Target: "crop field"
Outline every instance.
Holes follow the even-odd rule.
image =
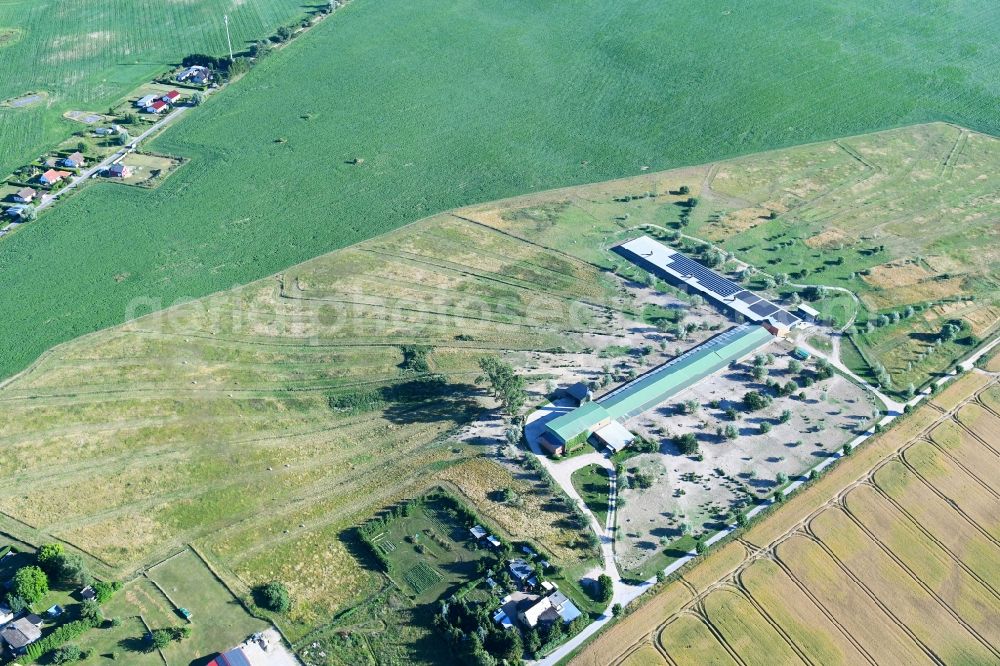
[[[739,536],[735,542],[699,561],[677,581],[665,584],[659,592],[578,655],[573,664],[719,664],[994,663],[1000,658],[1000,629],[994,621],[1000,609],[1000,580],[995,569],[1000,554],[997,482],[986,473],[1000,463],[999,415],[1000,384],[995,377],[975,373],[953,383],[931,404],[924,405],[886,433],[877,437]]]
[[[192,159],[190,163],[154,193],[98,185],[80,193],[0,243],[6,287],[0,294],[6,324],[0,334],[0,376],[21,370],[54,344],[124,321],[135,298],[149,298],[164,306],[249,282],[301,261],[455,206],[567,185],[604,180],[769,149],[943,118],[986,132],[1000,132],[994,108],[1000,14],[991,0],[970,0],[957,6],[925,2],[873,6],[868,0],[844,0],[806,5],[796,0],[754,0],[729,8],[714,3],[683,12],[657,0],[624,2],[529,3],[357,0],[272,57],[153,142],[152,149]],[[4,51],[20,56],[6,61],[3,99],[41,88],[62,94],[74,72],[84,71],[74,108],[114,98],[156,68],[140,64],[113,70],[124,86],[103,82],[101,62],[159,63],[193,50],[224,52],[218,17],[226,3],[23,2],[0,4],[0,24],[24,28],[24,38]],[[33,156],[57,132],[47,114],[27,110],[0,116],[0,136],[32,136],[31,145],[17,154]],[[232,14],[239,42],[300,9],[285,1],[245,3]],[[38,68],[34,44],[57,44],[52,67]],[[39,81],[24,81],[24,71],[41,72]],[[363,166],[344,163],[360,156]]]
[[[0,100],[9,100],[8,108],[0,108],[0,175],[4,175],[56,144],[81,127],[61,117],[64,112],[81,109],[101,113],[136,86],[157,75],[184,56],[196,52],[223,54],[227,45],[221,16],[228,12],[234,49],[243,49],[247,43],[272,33],[274,29],[303,15],[302,3],[291,0],[252,0],[235,3],[228,0],[196,0],[192,2],[156,2],[101,0],[82,2],[10,0],[0,3],[0,57],[5,65],[0,75]]]
[[[530,540],[565,568],[579,566],[594,553],[580,546],[582,532],[566,527],[564,508],[538,474],[496,457],[496,445],[452,440],[456,427],[480,416],[491,402],[476,381],[481,356],[579,347],[576,335],[591,335],[611,344],[621,315],[613,280],[589,264],[451,216],[443,216],[290,269],[279,276],[168,310],[61,346],[0,390],[0,438],[8,455],[0,469],[0,511],[22,522],[16,529],[59,536],[94,557],[97,569],[118,577],[149,566],[190,542],[241,589],[275,578],[288,584],[296,604],[278,623],[294,641],[329,621],[333,614],[378,592],[385,579],[357,559],[351,528],[381,508],[437,484],[447,484],[511,538]],[[403,347],[426,344],[428,370],[408,368]],[[498,488],[511,488],[524,501],[518,509],[493,497]]]

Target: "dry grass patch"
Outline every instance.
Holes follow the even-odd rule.
[[[870,268],[867,275],[862,276],[863,280],[870,285],[879,289],[887,289],[915,284],[934,277],[933,273],[914,261],[895,261]]]

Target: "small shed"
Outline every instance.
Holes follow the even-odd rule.
[[[493,535],[487,535],[486,540],[490,546],[498,550],[502,545],[499,539]]]
[[[622,425],[613,419],[610,423],[594,431],[593,436],[613,454],[623,450],[635,440],[635,435]]]
[[[59,617],[63,614],[64,610],[60,605],[56,604],[46,610],[45,614],[49,617],[54,619]]]
[[[812,322],[816,322],[820,314],[818,310],[804,303],[797,305],[798,311],[806,321]]]
[[[487,531],[480,525],[476,525],[469,530],[475,540],[480,540],[487,536]]]
[[[808,360],[811,356],[809,352],[803,348],[798,346],[793,349],[792,355],[796,358],[802,361]]]

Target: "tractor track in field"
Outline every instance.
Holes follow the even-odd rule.
[[[933,447],[935,451],[941,454],[964,473],[982,487],[985,491],[996,499],[1000,500],[1000,494],[978,475],[970,469],[960,460],[954,455],[948,451],[946,447],[935,440],[931,436],[925,439],[917,440]]]
[[[932,588],[927,584],[890,548],[875,535],[849,508],[845,496],[840,505],[840,509],[848,519],[852,521],[858,529],[903,571],[930,597],[940,606],[962,627],[967,631],[985,648],[989,651],[1000,661],[1000,651],[987,640]]]
[[[945,662],[921,639],[915,633],[887,604],[883,602],[875,592],[843,562],[839,556],[811,529],[812,518],[805,528],[805,535],[815,543],[834,563],[841,573],[847,577],[884,615],[934,662],[943,666]]]

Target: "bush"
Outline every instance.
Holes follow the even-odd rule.
[[[117,581],[98,581],[93,584],[93,588],[96,594],[96,599],[98,603],[102,604],[107,602],[123,585]]]
[[[81,660],[84,655],[83,650],[78,646],[74,644],[66,644],[54,650],[52,657],[52,662],[56,664],[66,664]]]
[[[278,581],[270,581],[272,582],[257,586],[253,591],[254,600],[257,605],[270,611],[282,613],[286,612],[290,609],[291,603],[289,593],[284,584]]]

